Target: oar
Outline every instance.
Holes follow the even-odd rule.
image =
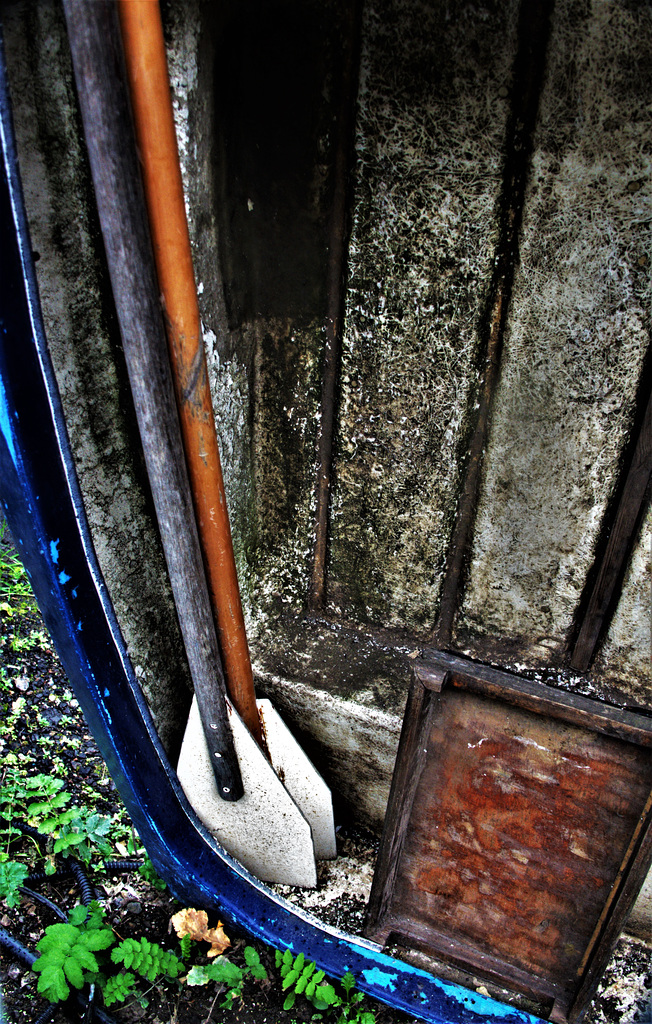
[[[194,708],[191,712],[177,769],[179,780],[195,810],[222,845],[262,880],[307,886],[316,884],[315,856],[332,857],[336,852],[331,793],[268,700],[257,702],[241,606],[206,365],[179,162],[161,19],[158,0],[118,0],[139,150],[160,288],[165,309],[170,355],[197,518],[225,670],[227,690],[239,714],[229,716],[246,795],[235,805],[214,799],[211,778],[207,779],[204,768],[206,758]],[[265,738],[265,756],[260,748],[261,732]]]
[[[145,459],[178,615],[218,792],[223,799],[233,801],[242,797],[243,788],[227,715],[223,674],[202,561],[179,426],[160,302],[132,123],[118,18],[114,0],[63,0],[79,100],[108,265]]]
[[[155,0],[117,0],[139,152],[159,283],[164,303],[169,349],[187,462],[210,593],[219,638],[227,689],[234,706],[258,743],[262,745],[260,724],[240,596],[206,364],[182,184],[159,2]]]

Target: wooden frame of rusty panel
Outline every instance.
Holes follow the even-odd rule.
[[[467,659],[437,651],[429,651],[415,664],[389,801],[388,810],[365,923],[365,935],[385,945],[390,937],[440,958],[537,999],[551,1020],[561,1023],[578,1021],[592,997],[652,860],[652,790],[641,811],[600,914],[584,950],[576,975],[561,982],[537,975],[488,952],[406,914],[403,907],[394,900],[417,790],[426,764],[431,723],[440,710],[447,691],[462,691],[550,719],[652,751],[652,719],[545,686]]]

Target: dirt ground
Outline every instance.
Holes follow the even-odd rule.
[[[10,765],[62,778],[75,801],[114,818],[109,837],[116,859],[126,852],[132,832],[130,822],[87,728],[64,673],[37,614],[3,610],[0,599],[0,722],[0,756],[3,774]],[[209,1024],[294,1024],[321,1019],[310,1004],[300,997],[290,1012],[283,1010],[283,994],[272,950],[255,945],[270,979],[266,982],[246,981],[242,998],[231,1010],[220,1007],[225,996],[214,982],[204,987],[170,984],[141,989],[141,999],[110,1009],[111,1017],[125,1024]],[[339,859],[323,868],[317,892],[282,889],[283,895],[306,907],[331,924],[348,931],[359,932],[371,878],[376,848],[375,836],[343,825],[338,828]],[[106,910],[107,921],[121,938],[143,936],[179,953],[178,941],[170,929],[170,917],[180,909],[167,890],[162,891],[135,871],[104,871],[94,859],[89,878]],[[652,948],[639,940],[622,937],[585,1020],[585,1024],[652,1024]],[[40,1021],[47,1004],[36,991],[36,974],[3,948],[0,959],[0,983],[6,1024]],[[0,903],[0,925],[32,953],[46,926],[58,920],[51,909],[27,894],[13,910]],[[81,899],[72,879],[54,879],[33,888],[67,911]],[[377,1024],[398,1024],[413,1019],[366,998],[364,1008],[375,1012]],[[235,964],[244,965],[245,938],[232,935],[232,947],[226,954]],[[58,1024],[67,1019],[82,1019],[74,1007],[66,1006],[67,1017],[58,1011],[51,1019]],[[190,962],[200,964],[209,962],[197,951]]]

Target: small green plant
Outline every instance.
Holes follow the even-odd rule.
[[[10,907],[16,907],[20,902],[20,889],[29,873],[25,865],[15,861],[9,860],[6,853],[0,851],[0,898]]]
[[[222,986],[224,998],[220,1004],[220,1008],[233,1008],[237,1001],[241,1001],[245,982],[249,975],[259,981],[266,981],[268,977],[265,969],[260,960],[259,955],[253,947],[247,946],[244,951],[245,967],[241,967],[222,957],[205,966],[193,966],[187,974],[187,984],[193,986],[204,985],[212,981]]]
[[[25,770],[14,764],[6,764],[0,784],[0,897],[12,908],[20,902],[20,888],[37,854],[41,853],[37,840],[31,835],[25,835],[20,826],[25,825],[41,834],[47,847],[46,872],[54,872],[54,859],[56,855],[67,856],[73,854],[87,864],[94,854],[108,856],[112,849],[107,837],[112,820],[86,808],[68,807],[72,795],[65,791],[63,780],[44,774],[27,776]],[[10,858],[10,848],[18,839],[31,846],[31,854],[23,853],[20,861]]]
[[[101,815],[86,808],[66,807],[72,796],[64,790],[63,780],[43,774],[26,777],[20,769],[9,766],[0,785],[0,837],[10,838],[21,833],[11,822],[24,822],[51,842],[51,853],[66,855],[72,852],[85,863],[89,863],[94,852],[107,857],[111,852],[111,845],[106,838],[111,826],[111,818]]]
[[[167,887],[165,882],[161,879],[148,855],[144,851],[144,863],[138,868],[138,872],[143,879],[159,891],[164,891]]]
[[[14,613],[23,614],[36,611],[36,605],[32,590],[27,573],[21,561],[7,542],[7,527],[4,519],[0,521],[0,611],[11,618]]]
[[[47,648],[51,645],[48,635],[42,630],[36,630],[32,629],[27,637],[22,637],[12,636],[10,639],[10,647],[15,652],[20,652],[30,650],[37,648]]]
[[[113,930],[104,926],[105,910],[97,903],[92,901],[88,908],[78,905],[70,912],[68,923],[60,923],[48,926],[36,947],[40,954],[34,963],[33,970],[39,975],[38,992],[53,1003],[67,998],[71,987],[81,989],[86,983],[93,982],[101,988],[106,1006],[121,1002],[132,995],[145,1006],[146,1000],[136,992],[137,975],[153,984],[163,981],[176,981],[184,966],[176,955],[145,938],[121,940],[116,946],[116,936]],[[106,954],[110,948],[110,959]]]
[[[277,950],[275,954],[276,967],[280,969],[283,991],[288,991],[284,1004],[284,1010],[292,1009],[297,995],[304,995],[313,1005],[318,1010],[323,1010],[335,1003],[336,995],[334,987],[325,981],[325,972],[321,970],[317,971],[315,961],[306,962],[304,954],[300,953],[295,957],[289,949],[282,953]]]
[[[293,1007],[297,996],[302,995],[319,1011],[338,1013],[337,1024],[375,1024],[375,1013],[363,1010],[360,1005],[364,998],[363,994],[355,990],[355,978],[348,971],[340,981],[344,994],[340,996],[333,985],[325,981],[325,972],[317,969],[314,961],[306,961],[303,953],[294,956],[289,949],[282,953],[277,950],[275,954],[276,967],[280,969],[283,990],[288,992],[283,1005],[286,1011]]]
[[[99,963],[95,953],[108,949],[115,941],[114,932],[102,926],[104,912],[98,903],[93,904],[88,908],[76,905],[70,913],[68,923],[59,923],[46,927],[44,935],[36,947],[40,954],[32,968],[39,976],[37,988],[40,994],[53,1003],[67,999],[70,993],[70,985],[80,990],[88,980],[96,981],[99,974]]]

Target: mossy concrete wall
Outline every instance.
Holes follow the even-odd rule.
[[[502,644],[513,649],[515,659],[533,665],[561,664],[629,434],[643,361],[650,344],[650,239],[648,225],[652,197],[650,132],[652,13],[649,7],[625,4],[560,3],[553,14],[550,52],[524,214],[520,253],[485,466],[468,580],[456,638],[457,646],[479,656]],[[643,703],[650,701],[649,624],[649,586],[628,593],[629,618],[638,621],[631,643],[610,644],[609,675]]]
[[[620,681],[624,667],[629,672],[633,689],[649,707],[650,701],[650,679],[652,667],[652,510],[649,510],[642,527],[640,538],[631,559],[618,605],[605,641],[598,655],[596,668],[605,678]]]
[[[363,6],[362,46],[355,146],[352,229],[349,256],[329,566],[329,607],[338,614],[375,624],[405,626],[427,637],[434,626],[445,560],[457,506],[463,457],[478,385],[478,328],[498,236],[498,213],[511,72],[516,46],[517,3],[488,3],[481,6],[413,3],[402,0],[371,0]]]
[[[475,414],[480,370],[479,328],[497,244],[498,216],[517,37],[517,5],[458,6],[453,18],[445,5],[372,0],[363,5],[360,73],[351,192],[351,226],[329,544],[328,611],[343,620],[410,631],[414,638],[428,639],[436,622],[445,561],[465,470],[466,449]],[[641,368],[649,343],[649,257],[644,212],[649,201],[648,146],[643,128],[649,96],[648,10],[626,4],[556,4],[498,391],[495,399],[469,561],[453,645],[473,655],[530,667],[561,666],[631,427]],[[239,200],[253,224],[259,212],[255,173],[248,193],[229,198],[228,157],[213,70],[229,31],[230,7],[218,25],[205,4],[166,6],[180,133],[218,428],[221,435],[237,553],[250,627],[264,648],[271,616],[306,606],[313,540],[315,441],[319,415],[320,323],[312,313],[229,306],[224,208]],[[605,679],[644,704],[649,698],[646,662],[620,641],[618,658],[596,660],[594,676]],[[247,227],[242,237],[248,246],[257,228]],[[640,604],[628,616],[646,620]]]

